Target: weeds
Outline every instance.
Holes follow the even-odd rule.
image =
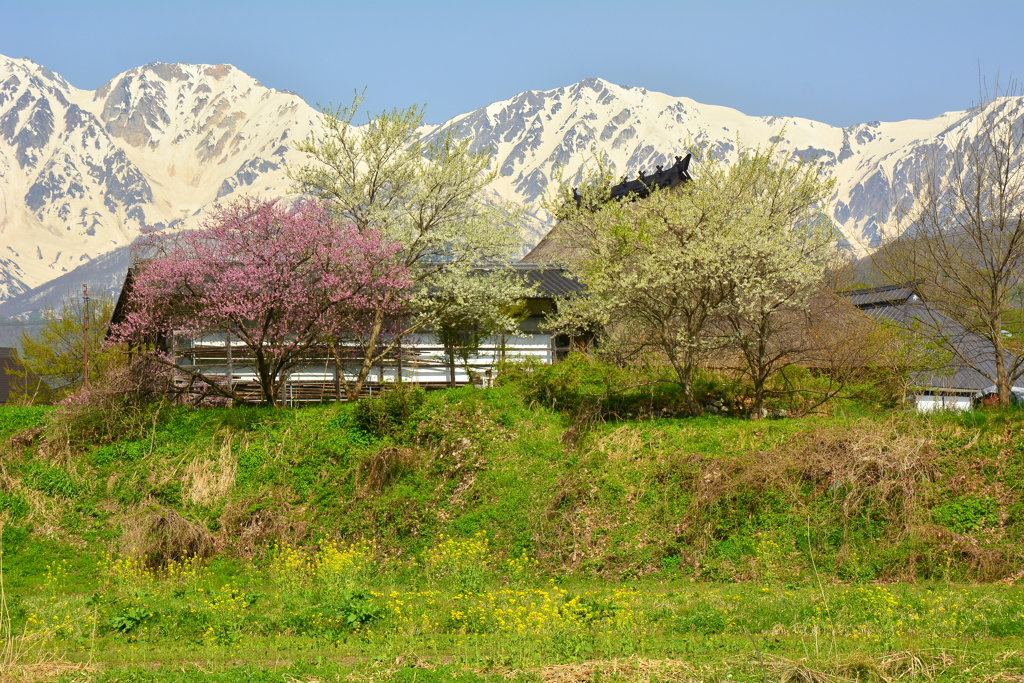
[[[735,680],[842,681],[942,680],[945,673],[979,666],[986,651],[989,664],[974,672],[1010,671],[1015,650],[1024,648],[1024,592],[1021,588],[900,585],[808,588],[771,587],[759,584],[717,586],[654,580],[623,582],[569,581],[562,577],[506,572],[511,559],[493,551],[479,538],[445,539],[412,562],[385,558],[369,543],[347,545],[327,540],[311,548],[278,547],[260,564],[218,570],[195,561],[152,571],[137,559],[108,557],[98,571],[103,584],[88,596],[66,590],[60,568],[52,569],[50,582],[26,602],[26,633],[48,633],[44,646],[32,652],[38,662],[49,656],[71,662],[83,660],[86,640],[94,636],[100,664],[120,667],[130,651],[175,666],[176,658],[214,662],[284,651],[287,658],[318,653],[353,661],[369,655],[377,662],[415,661],[432,669],[440,660],[475,671],[520,670],[543,680],[662,680],[707,680],[711,671],[733,671]],[[492,569],[491,575],[468,591],[459,572],[439,572],[439,561],[447,568],[465,567],[472,560]],[[834,645],[827,650],[812,647],[819,633],[832,632]],[[42,622],[62,624],[44,631]],[[385,669],[374,674],[391,681]]]
[[[966,653],[946,668],[972,671],[976,679],[1022,667],[1012,655],[986,669],[975,650],[998,656],[1024,648],[1024,599],[1018,586],[1024,507],[1018,484],[1024,473],[1024,440],[1016,414],[918,417],[900,414],[750,422],[716,414],[689,419],[634,410],[658,405],[658,388],[637,389],[636,403],[606,412],[567,439],[576,418],[545,406],[520,382],[501,387],[429,393],[398,406],[379,429],[354,420],[354,404],[283,411],[163,408],[139,430],[107,443],[78,442],[74,457],[49,451],[45,410],[0,409],[0,510],[4,516],[10,586],[4,643],[37,661],[86,661],[92,647],[103,662],[228,660],[239,651],[267,660],[306,661],[311,654],[381,661],[381,681],[399,676],[392,662],[453,662],[462,671],[530,670],[529,676],[609,676],[609,661],[650,662],[614,676],[707,680],[726,670],[739,679],[942,680],[946,666],[936,650],[952,644]],[[956,583],[996,580],[1006,584],[960,587]]]

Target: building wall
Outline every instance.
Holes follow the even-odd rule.
[[[466,364],[457,356],[454,381],[458,385],[487,382],[494,377],[496,368],[502,360],[534,359],[545,364],[553,363],[568,352],[568,340],[539,332],[529,334],[521,332],[515,334],[497,335],[486,340]],[[398,381],[427,386],[447,386],[450,382],[450,369],[444,348],[431,332],[405,336],[402,341],[400,352],[376,365],[367,378],[367,390],[372,392],[377,387]],[[304,364],[289,375],[285,398],[299,400],[320,400],[333,398],[338,385],[337,368],[333,357],[325,351],[312,354]],[[180,365],[194,368],[209,377],[229,377],[228,342],[224,333],[194,339],[175,339],[174,353]],[[247,358],[247,350],[241,342],[233,340],[230,345],[230,375],[235,384],[258,384],[255,367]],[[342,372],[347,379],[355,380],[360,368],[359,358],[343,364]]]
[[[970,410],[972,407],[972,400],[970,396],[966,395],[938,395],[927,393],[925,394],[919,394],[914,396],[916,408],[919,412],[932,412],[940,410],[953,410],[957,411]]]

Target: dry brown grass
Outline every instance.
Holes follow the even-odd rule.
[[[385,488],[402,475],[416,469],[420,462],[420,450],[412,448],[385,447],[363,460],[360,464],[356,474],[356,488],[361,496],[376,496],[383,492]]]
[[[791,660],[781,657],[769,655],[759,664],[762,668],[762,674],[771,673],[771,680],[781,683],[837,683],[858,680],[827,672],[813,668],[805,663]],[[762,680],[767,680],[762,675]]]
[[[813,484],[819,493],[828,492],[836,495],[842,516],[849,517],[862,513],[866,505],[901,510],[908,524],[913,520],[907,514],[920,512],[921,492],[925,485],[934,481],[937,475],[936,461],[938,453],[930,435],[910,432],[905,421],[895,420],[882,426],[868,421],[853,428],[832,427],[815,431],[799,442],[771,452],[757,452],[730,459],[708,459],[703,465],[696,493],[695,510],[700,511],[733,495],[741,489],[774,489],[788,491],[796,504],[802,499],[798,489],[807,483]]]
[[[0,683],[43,683],[48,681],[67,680],[73,676],[86,675],[96,670],[95,665],[57,661],[45,661],[10,665],[0,665]]]
[[[681,683],[697,682],[704,679],[693,664],[675,659],[649,659],[638,657],[630,657],[623,659],[592,660],[576,663],[548,665],[527,670],[545,683],[590,683],[604,679],[636,681],[670,681]]]
[[[234,484],[237,471],[237,455],[232,446],[232,434],[222,435],[223,444],[214,458],[199,456],[186,467],[183,475],[187,500],[195,504],[208,505],[218,502],[229,493]]]
[[[180,513],[150,500],[127,513],[122,525],[121,552],[126,555],[141,558],[148,568],[162,568],[172,561],[177,562],[190,558],[208,556],[214,549],[214,537],[207,529],[184,518]]]
[[[17,432],[10,437],[6,445],[8,449],[18,451],[24,448],[33,446],[38,438],[44,433],[44,427],[35,427],[22,430]]]
[[[273,544],[297,545],[307,536],[309,525],[305,518],[306,507],[295,508],[287,502],[285,495],[269,492],[256,499],[238,501],[227,507],[221,517],[221,527],[216,536],[216,547],[219,551],[229,549],[241,557],[250,558]]]

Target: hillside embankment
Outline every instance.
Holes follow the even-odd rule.
[[[100,400],[47,408],[0,408],[0,560],[0,680],[182,681],[379,680],[385,683],[516,681],[531,683],[778,680],[787,681],[1011,681],[1024,672],[1022,562],[1022,414],[1016,411],[922,416],[850,402],[832,403],[825,414],[756,422],[732,417],[738,404],[710,380],[701,389],[711,415],[678,418],[680,399],[667,383],[633,382],[620,371],[580,363],[508,373],[505,386],[424,393],[408,386],[360,403],[284,409],[187,407]]]
[[[156,404],[121,414],[11,407],[0,410],[0,508],[6,516],[4,539],[10,582],[64,546],[77,556],[109,552],[141,557],[152,567],[189,556],[259,557],[274,544],[308,545],[327,538],[344,542],[373,541],[382,557],[415,558],[442,535],[465,539],[483,532],[496,552],[511,557],[527,551],[546,570],[614,578],[660,574],[710,581],[774,580],[812,583],[816,574],[838,582],[946,580],[1013,581],[1022,570],[1024,436],[1018,411],[924,416],[835,404],[825,416],[755,421],[716,416],[672,418],[671,395],[645,388],[594,399],[577,385],[523,378],[501,387],[429,393],[400,388],[382,400],[291,409],[235,408],[192,409]]]

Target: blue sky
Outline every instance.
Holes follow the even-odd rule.
[[[747,2],[736,1],[506,2],[431,2],[424,0],[393,2],[238,2],[225,0],[69,2],[0,0],[0,54],[30,58],[56,71],[78,87],[94,89],[119,72],[152,61],[234,64],[270,87],[295,91],[311,103],[348,103],[354,90],[368,87],[366,105],[371,110],[427,103],[427,120],[438,121],[529,89],[552,89],[592,76],[738,109],[750,115],[794,115],[843,126],[867,121],[930,117],[971,106],[979,98],[979,75],[1024,76],[1024,2],[889,1]]]

